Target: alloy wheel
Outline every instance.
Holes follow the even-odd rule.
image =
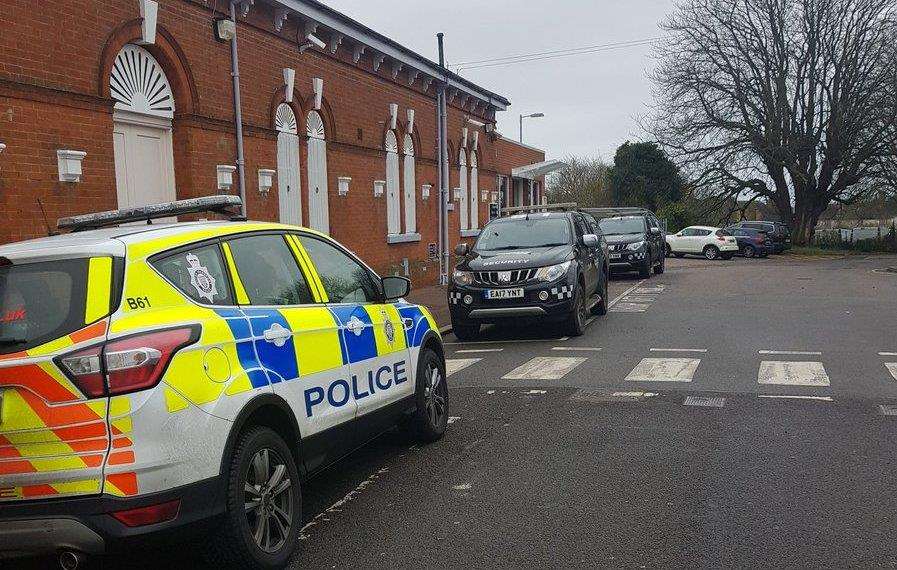
[[[293,520],[293,500],[292,483],[285,463],[277,452],[267,447],[256,452],[247,470],[244,480],[244,508],[250,531],[257,546],[266,553],[275,553],[283,547],[290,533]]]
[[[440,426],[447,411],[446,403],[447,389],[444,379],[438,367],[433,362],[428,365],[426,376],[427,380],[425,393],[426,409],[428,416],[432,426],[436,427]]]

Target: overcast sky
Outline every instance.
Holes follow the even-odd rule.
[[[673,7],[673,0],[489,0],[455,0],[438,2],[431,0],[324,0],[327,4],[421,54],[437,60],[436,32],[446,33],[446,59],[453,70],[455,63],[649,38],[660,36],[658,24]],[[544,111],[546,118],[524,119],[524,142],[545,149],[551,159],[571,155],[599,155],[610,161],[616,148],[627,139],[638,139],[642,134],[635,120],[651,102],[651,85],[646,76],[652,65],[650,46],[645,45],[570,57],[464,71],[461,75],[509,99],[513,106],[498,115],[499,129],[506,137],[518,138],[518,115]]]

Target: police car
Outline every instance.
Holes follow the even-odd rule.
[[[56,554],[64,568],[76,568],[87,556],[117,550],[135,540],[201,528],[212,530],[203,536],[204,548],[218,563],[240,567],[281,567],[296,549],[301,517],[300,483],[398,422],[424,441],[437,441],[447,429],[448,403],[443,346],[435,321],[425,308],[404,302],[411,283],[402,277],[380,277],[344,247],[320,233],[298,227],[241,221],[193,222],[113,227],[107,225],[206,211],[223,212],[240,205],[238,197],[220,196],[59,220],[71,233],[0,247],[0,558]]]

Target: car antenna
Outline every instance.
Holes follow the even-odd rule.
[[[40,198],[35,198],[40,208],[47,231],[48,236],[53,236],[58,235],[58,232],[53,231],[53,230],[49,223],[45,210],[43,206]]]

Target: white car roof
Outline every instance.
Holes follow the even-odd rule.
[[[707,226],[689,226],[688,230],[689,229],[695,229],[708,230],[715,231],[721,229],[717,227]]]

